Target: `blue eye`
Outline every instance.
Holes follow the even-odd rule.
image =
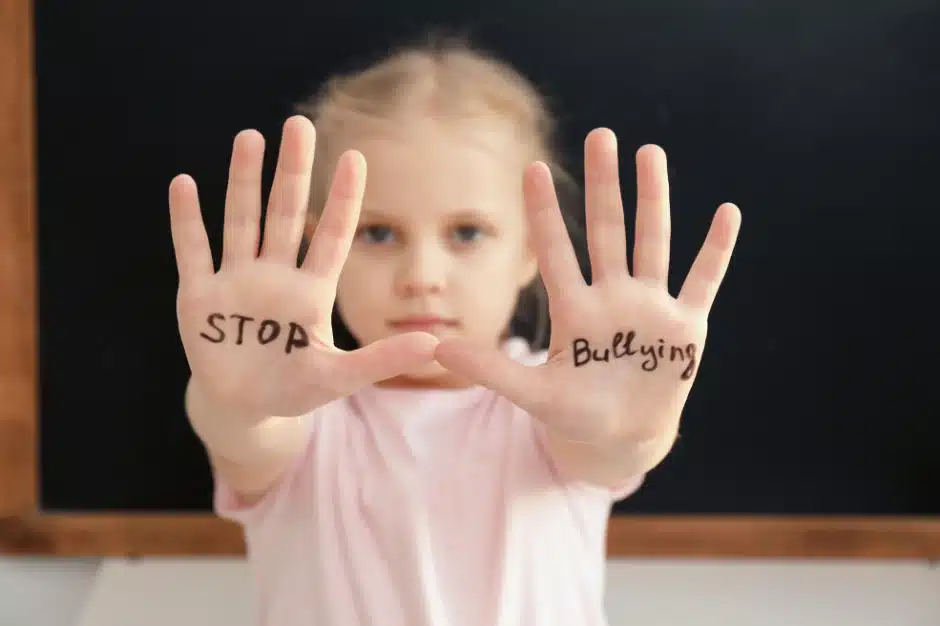
[[[454,234],[455,238],[461,243],[470,243],[482,236],[482,232],[480,228],[470,225],[456,227]]]
[[[388,227],[375,225],[362,227],[359,232],[362,237],[369,243],[376,243],[380,244],[390,242],[394,235],[392,229]]]

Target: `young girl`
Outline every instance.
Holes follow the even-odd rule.
[[[585,142],[586,218],[592,282],[583,279],[557,202],[551,173],[560,171],[551,148],[551,120],[534,88],[505,64],[460,45],[402,50],[362,72],[333,79],[305,113],[286,121],[261,238],[262,136],[246,130],[235,138],[227,193],[221,268],[215,271],[193,179],[180,175],[170,185],[170,208],[180,281],[177,320],[192,374],[186,397],[189,420],[207,449],[217,483],[216,511],[242,525],[260,593],[260,624],[267,626],[598,626],[604,624],[603,595],[606,526],[612,502],[631,493],[668,452],[678,431],[679,418],[702,357],[708,312],[727,267],[741,220],[736,206],[723,204],[677,299],[666,292],[670,225],[665,157],[657,146],[644,147],[637,153],[638,201],[633,264],[628,268],[615,136],[607,129],[592,130]],[[520,307],[538,302],[542,280],[552,323],[547,353],[511,333]],[[359,348],[335,348],[332,323],[334,309]]]

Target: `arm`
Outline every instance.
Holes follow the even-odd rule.
[[[250,505],[259,501],[303,451],[307,443],[304,421],[293,417],[271,417],[259,419],[223,405],[209,398],[192,379],[186,391],[185,406],[191,425],[205,447],[214,472],[224,480],[238,496],[241,504]]]

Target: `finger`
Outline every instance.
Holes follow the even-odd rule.
[[[315,143],[315,133],[313,125],[307,118],[298,115],[292,117],[284,124],[277,165],[267,208],[261,257],[278,262],[296,264],[299,246],[302,236],[310,190]]]
[[[584,286],[585,284],[572,243],[559,208],[550,171],[544,163],[538,162],[530,166],[525,172],[523,187],[531,238],[541,275],[550,300],[558,301],[575,286]]]
[[[420,332],[413,332],[393,335],[352,351],[336,353],[338,365],[336,372],[341,378],[340,386],[347,388],[350,392],[367,385],[391,378],[432,363],[438,339],[432,334]]]
[[[223,265],[230,265],[255,259],[258,253],[260,231],[262,171],[265,143],[261,134],[253,130],[246,130],[237,135],[234,142],[229,172],[229,179],[226,193],[223,238]]]
[[[459,339],[444,339],[438,346],[435,352],[435,358],[442,367],[477,384],[484,386],[502,395],[521,408],[530,412],[538,412],[536,408],[545,402],[548,397],[545,380],[542,371],[519,362],[497,348],[484,348]]]
[[[366,178],[366,163],[362,154],[356,151],[347,151],[339,160],[324,210],[318,221],[302,267],[332,285],[337,283],[355,234],[359,219]]]
[[[670,252],[669,248],[671,233],[668,174],[666,156],[660,147],[653,145],[641,147],[636,156],[637,178],[637,202],[633,264],[633,274],[635,278],[648,280],[665,286],[667,282]]]
[[[687,276],[678,297],[679,301],[685,305],[707,311],[711,309],[718,290],[725,276],[740,229],[741,217],[740,210],[733,204],[727,203],[719,207],[710,227],[708,235]]]
[[[214,274],[214,266],[208,237],[201,213],[197,187],[194,180],[189,175],[179,175],[172,180],[169,187],[169,196],[171,231],[180,281],[181,283],[194,281]]]
[[[625,224],[619,176],[616,135],[608,129],[594,129],[585,140],[585,189],[587,236],[592,273],[592,282],[600,281],[609,276],[627,273]]]

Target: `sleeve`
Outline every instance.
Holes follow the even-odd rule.
[[[244,502],[225,480],[219,474],[214,474],[213,510],[219,517],[233,521],[244,527],[255,525],[264,518],[274,509],[281,506],[292,498],[292,492],[296,489],[298,480],[303,472],[312,470],[312,458],[316,435],[316,426],[318,422],[318,411],[299,418],[305,421],[304,433],[307,440],[303,450],[277,481],[268,489],[260,499],[249,504]]]

